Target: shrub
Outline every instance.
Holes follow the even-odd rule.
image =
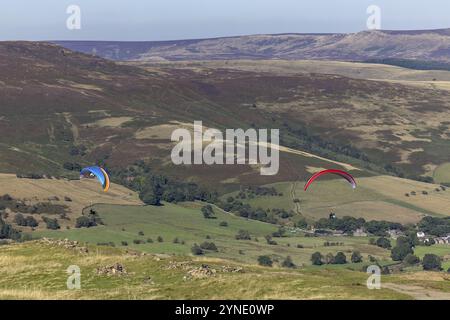
[[[26,226],[26,222],[25,218],[21,213],[17,213],[14,218],[14,223],[15,223],[20,226]]]
[[[258,257],[258,264],[262,266],[272,267],[273,263],[272,259],[268,256],[267,255],[263,255]]]
[[[179,243],[179,239],[177,238],[176,237],[173,241],[174,244],[178,244]]]
[[[408,254],[413,254],[413,251],[409,244],[405,243],[402,243],[398,241],[400,238],[397,241],[397,245],[391,251],[391,258],[395,261],[401,261],[405,259]]]
[[[138,234],[140,236],[144,236],[144,232],[143,231],[139,231]]]
[[[204,253],[204,251],[196,244],[194,244],[191,248],[191,250],[192,254],[197,255],[203,255]]]
[[[133,242],[135,244],[143,244],[144,243],[143,240],[138,239],[134,239]]]
[[[278,243],[272,239],[273,238],[269,235],[267,235],[265,236],[266,242],[270,245],[277,245]]]
[[[60,226],[56,218],[53,219],[45,217],[43,219],[46,224],[47,229],[54,230],[60,229]]]
[[[377,239],[376,244],[377,246],[382,248],[387,249],[391,248],[391,243],[389,239],[382,237],[381,237]]]
[[[333,264],[346,264],[347,262],[345,254],[342,252],[338,252],[334,258],[334,260]]]
[[[352,253],[351,260],[352,263],[359,263],[363,261],[363,259],[359,251],[356,251]]]
[[[434,270],[435,271],[439,271],[442,269],[441,264],[441,258],[438,256],[434,254],[425,254],[424,258],[423,256],[422,265],[424,270],[430,271]]]
[[[77,217],[75,227],[78,228],[88,228],[97,226],[97,224],[96,219],[91,216],[92,217],[82,216],[78,218]]]
[[[225,221],[223,221],[219,223],[219,226],[224,227],[228,227],[228,223]]]
[[[293,262],[290,256],[287,256],[285,260],[282,263],[282,267],[287,268],[296,268],[296,266]]]
[[[153,243],[153,239],[149,238],[147,238],[146,242],[147,240],[147,243]]]
[[[215,244],[216,243],[210,242],[203,242],[200,246],[201,249],[217,252],[218,250]]]
[[[208,204],[208,205],[205,206],[201,208],[201,211],[205,219],[216,219],[215,215],[214,217],[214,212],[212,206]]]
[[[322,265],[323,263],[323,257],[321,253],[320,252],[317,252],[313,253],[311,257],[311,261],[313,265]]]
[[[121,241],[121,245],[124,246],[128,246],[128,242],[126,241]]]
[[[416,256],[415,255],[410,253],[411,254],[409,254],[405,257],[403,261],[407,264],[410,265],[414,265],[419,263],[420,261],[420,259]]]
[[[35,218],[33,216],[29,216],[25,218],[26,224],[28,226],[33,228],[38,226],[39,225]]]
[[[157,239],[158,242],[160,243],[164,242],[163,238],[160,236],[158,236]]]
[[[234,237],[238,240],[251,240],[251,237],[249,232],[245,230],[239,230],[236,236]]]

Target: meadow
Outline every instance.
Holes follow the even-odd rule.
[[[205,219],[200,210],[202,203],[188,203],[183,206],[165,203],[161,207],[147,206],[95,205],[93,209],[98,212],[105,225],[92,228],[70,229],[55,231],[37,231],[32,233],[33,237],[45,237],[75,240],[92,244],[113,242],[116,247],[124,247],[150,253],[187,255],[191,254],[191,248],[194,243],[215,242],[219,252],[206,251],[206,257],[222,258],[244,263],[256,264],[259,255],[268,255],[280,263],[289,255],[296,265],[311,265],[310,259],[313,252],[320,251],[324,254],[329,253],[345,252],[349,259],[352,252],[356,250],[361,252],[366,260],[369,254],[383,260],[389,259],[389,251],[368,244],[368,238],[348,237],[305,237],[301,235],[291,234],[282,238],[274,238],[279,245],[269,245],[264,237],[278,230],[277,226],[263,222],[241,218],[214,208],[216,219]],[[247,230],[251,236],[251,240],[236,240],[235,237],[239,230]],[[333,242],[342,242],[342,245],[327,247],[323,246],[326,241]],[[220,226],[220,222],[226,222],[228,227]],[[142,244],[136,244],[133,240],[141,240]],[[158,237],[162,238],[163,242],[158,242]],[[176,237],[179,243],[173,243]],[[127,246],[121,244],[125,241]],[[148,242],[149,237],[153,242]]]

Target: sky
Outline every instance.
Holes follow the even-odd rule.
[[[446,0],[287,0],[69,0],[0,0],[0,40],[102,40],[141,41],[204,38],[251,34],[357,32],[367,29],[366,22],[369,16],[366,11],[370,5],[378,5],[381,10],[381,28],[392,30],[450,28],[450,1]],[[66,12],[69,5],[76,5],[81,9],[80,29],[68,30],[66,22],[70,15]]]

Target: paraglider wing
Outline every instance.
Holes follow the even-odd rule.
[[[323,175],[330,174],[334,174],[340,176],[344,178],[351,184],[353,189],[357,188],[356,187],[356,182],[352,175],[344,171],[335,169],[328,169],[330,170],[325,170],[317,173],[315,174],[309,179],[304,188],[305,192],[313,182],[317,179]]]
[[[102,184],[103,189],[106,193],[109,189],[110,185],[109,177],[106,171],[102,168],[95,166],[91,167],[87,167],[81,170],[80,175],[81,178],[90,177],[96,177],[98,181]]]

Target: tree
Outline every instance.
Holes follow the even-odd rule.
[[[272,267],[273,263],[272,259],[270,257],[266,255],[263,255],[258,257],[258,261],[259,265],[264,266]]]
[[[377,239],[376,244],[377,246],[382,248],[387,249],[391,248],[391,243],[389,239],[382,237],[381,237]]]
[[[397,244],[391,251],[391,258],[395,261],[403,261],[406,257],[409,254],[413,254],[413,252],[412,248],[408,245],[404,243],[399,243],[401,244]]]
[[[272,236],[268,235],[265,236],[266,242],[270,245],[277,245],[278,243],[272,239]]]
[[[205,206],[201,208],[201,211],[205,219],[216,219],[215,215],[214,217],[214,212],[212,206],[208,204],[208,205]]]
[[[239,230],[236,236],[234,237],[238,240],[251,240],[251,238],[250,233],[246,230]]]
[[[359,251],[356,251],[352,253],[351,260],[352,263],[359,263],[363,261],[363,259]]]
[[[345,254],[342,252],[338,252],[334,258],[334,264],[346,264],[347,262]]]
[[[408,254],[403,261],[407,264],[410,265],[414,265],[420,263],[420,259],[416,256],[413,254]]]
[[[296,266],[293,262],[291,257],[289,256],[287,256],[285,260],[282,263],[282,267],[287,268],[296,268]]]
[[[0,239],[7,239],[18,240],[22,237],[21,236],[20,232],[14,229],[11,225],[6,223],[0,216]]]
[[[26,220],[24,216],[20,213],[17,213],[14,218],[14,223],[15,223],[19,226],[26,226],[27,224],[26,225]]]
[[[26,225],[33,228],[38,226],[39,225],[35,218],[33,216],[29,216],[25,218]]]
[[[424,270],[431,271],[438,271],[442,270],[441,262],[441,258],[438,256],[434,254],[425,254],[425,255],[422,261],[422,265]]]
[[[205,242],[207,241],[204,242],[200,245],[201,249],[217,252],[218,250],[218,249],[214,242]]]
[[[46,218],[43,218],[46,225],[47,229],[54,230],[60,229],[60,226],[56,218],[53,219],[45,217]]]
[[[191,248],[191,250],[192,254],[197,255],[203,255],[204,253],[204,251],[196,244],[194,244]]]
[[[313,253],[311,257],[311,261],[313,265],[322,265],[323,263],[323,257],[321,253],[320,252],[317,252]]]
[[[78,228],[88,228],[92,227],[97,226],[97,223],[92,219],[86,216],[82,216],[78,218],[77,217],[75,227]]]
[[[303,218],[301,218],[298,222],[297,220],[296,227],[303,229],[306,229],[308,225],[306,220]]]

